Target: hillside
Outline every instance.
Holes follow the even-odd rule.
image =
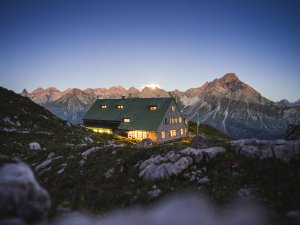
[[[18,156],[22,158],[33,153],[30,149],[29,143],[37,142],[42,149],[65,149],[67,144],[70,145],[82,144],[86,142],[85,140],[93,135],[84,128],[74,125],[60,119],[44,108],[36,104],[26,97],[23,97],[15,93],[4,88],[0,87],[0,103],[1,107],[0,114],[0,134],[1,138],[0,145],[1,154],[6,154],[10,156]]]

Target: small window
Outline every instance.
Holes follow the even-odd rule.
[[[181,124],[183,120],[182,121],[182,117],[179,117],[179,123]]]
[[[124,123],[129,123],[130,121],[130,119],[129,118],[125,118],[123,119]]]
[[[166,117],[164,120],[164,124],[168,124],[168,119]]]
[[[123,109],[123,105],[117,105],[117,109]]]
[[[102,109],[106,109],[107,107],[107,105],[101,105],[100,108]]]
[[[161,137],[162,139],[166,139],[166,134],[163,130],[163,132],[161,132]]]
[[[156,111],[157,110],[157,106],[149,106],[149,110],[154,111]]]
[[[180,132],[181,136],[185,135],[184,134],[184,129],[182,128],[181,127]]]
[[[177,124],[178,123],[178,119],[176,118],[174,118],[174,123]]]
[[[175,112],[176,111],[176,107],[174,106],[172,106],[172,111]]]

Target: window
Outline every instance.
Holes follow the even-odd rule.
[[[101,105],[100,108],[102,109],[106,109],[107,107],[107,105]]]
[[[117,109],[123,109],[123,105],[117,105]]]
[[[182,127],[180,130],[180,135],[183,136],[184,134],[184,129]]]
[[[149,110],[154,111],[156,111],[157,110],[157,106],[149,106]]]
[[[164,139],[166,138],[166,134],[163,130],[163,132],[161,132],[161,138]]]
[[[166,117],[164,120],[164,124],[168,124],[168,119]]]
[[[182,121],[182,117],[179,117],[179,123],[181,124],[183,120]]]
[[[174,118],[174,123],[177,124],[178,123],[178,119],[176,118]]]
[[[130,119],[129,118],[125,118],[123,119],[124,123],[129,123],[130,121]]]
[[[176,107],[173,105],[171,108],[171,109],[174,113],[176,111]]]
[[[170,136],[172,137],[176,137],[177,133],[176,135],[176,130],[170,130]]]

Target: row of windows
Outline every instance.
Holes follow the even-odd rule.
[[[156,111],[157,110],[157,106],[153,105],[152,106],[148,106],[148,109],[152,111]],[[122,105],[116,105],[116,108],[118,109],[122,109],[125,107]],[[107,109],[107,105],[100,105],[100,108],[103,109]]]
[[[169,131],[170,133],[170,137],[176,137],[177,135],[177,130],[173,129],[175,130],[171,130]],[[166,139],[166,132],[164,131],[161,132],[161,137],[162,139]],[[180,131],[180,136],[184,136],[185,134],[185,129],[181,128]]]
[[[179,124],[183,123],[183,121],[182,117],[175,118],[171,117],[170,117],[168,121],[168,118],[165,118],[164,122],[165,126],[167,124],[178,124],[179,122]]]

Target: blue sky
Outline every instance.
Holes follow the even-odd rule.
[[[293,102],[300,98],[300,2],[296,0],[276,0],[270,1],[242,0],[167,0],[120,0],[94,1],[84,0],[80,1],[52,0],[0,0],[0,85],[18,92],[25,88],[30,91],[38,87],[54,86],[62,90],[72,87],[84,88],[106,87],[121,85],[127,88],[133,86],[139,88],[146,84],[155,83],[167,90],[184,90],[202,85],[206,82],[222,76],[228,72],[235,72],[241,80],[247,83],[266,97],[275,101],[285,98]]]

